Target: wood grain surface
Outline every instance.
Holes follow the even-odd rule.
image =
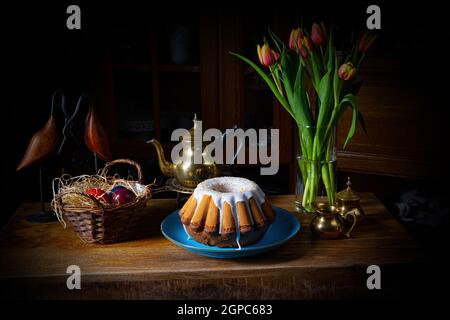
[[[396,220],[386,210],[373,194],[363,194],[362,205],[366,213],[366,220],[354,230],[352,239],[326,240],[312,239],[309,229],[310,215],[295,213],[293,195],[271,197],[272,204],[290,211],[301,221],[301,231],[292,239],[280,248],[255,257],[232,260],[219,260],[199,256],[176,246],[164,238],[160,232],[160,221],[178,207],[174,199],[151,199],[136,234],[136,239],[117,244],[101,245],[82,243],[70,227],[64,229],[60,223],[34,224],[27,221],[26,216],[38,209],[39,204],[23,204],[2,231],[0,237],[0,293],[3,298],[60,299],[292,299],[325,299],[361,297],[376,298],[427,297],[431,280],[429,260]],[[366,267],[373,264],[380,266],[382,273],[382,290],[368,290],[366,284]],[[70,265],[78,265],[81,269],[81,290],[68,290],[66,286],[67,275],[66,268]]]

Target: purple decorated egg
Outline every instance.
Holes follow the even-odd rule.
[[[123,186],[116,186],[111,190],[110,195],[111,203],[116,204],[125,204],[134,200],[135,199],[135,195],[132,191],[127,188]]]

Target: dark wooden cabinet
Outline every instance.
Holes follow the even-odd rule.
[[[368,132],[367,136],[359,129],[346,150],[342,150],[342,144],[350,123],[351,116],[348,111],[342,119],[338,129],[340,145],[338,166],[343,170],[384,175],[419,178],[428,176],[431,171],[431,159],[433,115],[430,109],[431,103],[418,76],[411,73],[411,78],[418,79],[415,83],[408,79],[408,70],[402,70],[403,63],[400,57],[394,58],[380,52],[369,57],[362,68],[362,76],[365,81],[357,97],[360,108],[364,116]]]
[[[223,130],[237,125],[242,128],[275,128],[280,130],[280,173],[274,177],[258,177],[253,166],[237,166],[239,174],[248,175],[270,187],[275,180],[281,187],[273,192],[294,192],[296,171],[294,159],[296,154],[297,135],[295,125],[288,115],[277,103],[255,72],[231,55],[229,51],[240,52],[256,60],[256,44],[261,43],[269,27],[286,40],[291,28],[296,25],[296,18],[272,13],[264,15],[233,14],[217,10],[207,15],[198,14],[180,20],[164,13],[150,19],[147,28],[136,33],[132,28],[112,39],[104,74],[105,91],[101,102],[108,115],[104,121],[112,140],[112,149],[116,157],[130,157],[152,162],[156,168],[156,152],[145,141],[154,137],[162,142],[168,158],[173,143],[169,139],[173,129],[181,127],[190,128],[194,112],[203,120],[203,129],[214,127]],[[425,177],[429,174],[430,164],[430,115],[427,111],[427,96],[404,72],[406,62],[381,45],[364,63],[361,74],[365,82],[358,95],[358,101],[366,122],[369,135],[365,136],[360,129],[346,150],[341,149],[350,121],[350,114],[345,114],[338,127],[338,169],[348,172],[405,177]],[[176,36],[182,37],[183,31],[189,43],[185,53],[173,52],[177,50]]]
[[[191,128],[194,114],[204,121],[205,127],[215,127],[219,124],[217,89],[217,62],[216,45],[217,39],[214,30],[218,21],[212,21],[206,17],[194,17],[179,24],[167,16],[163,15],[154,20],[149,17],[148,24],[138,41],[138,49],[134,50],[127,40],[136,38],[131,36],[135,30],[126,27],[122,38],[113,36],[108,51],[109,59],[105,66],[105,88],[102,104],[106,115],[106,125],[112,141],[112,149],[116,157],[135,157],[145,159],[154,159],[155,154],[146,141],[156,138],[168,149],[173,145],[170,141],[172,131],[177,128]],[[119,42],[124,38],[124,43]]]

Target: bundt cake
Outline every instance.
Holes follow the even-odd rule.
[[[260,240],[275,217],[275,212],[264,193],[257,184],[245,178],[231,177],[219,177],[206,180],[198,184],[192,195],[180,210],[179,214],[186,233],[196,241],[210,246],[229,247],[240,247],[255,243]]]

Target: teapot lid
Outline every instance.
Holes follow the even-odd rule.
[[[360,195],[352,190],[351,188],[351,184],[350,177],[348,177],[348,179],[347,184],[346,182],[347,187],[346,189],[339,192],[336,195],[337,198],[343,201],[356,201],[360,200]]]

